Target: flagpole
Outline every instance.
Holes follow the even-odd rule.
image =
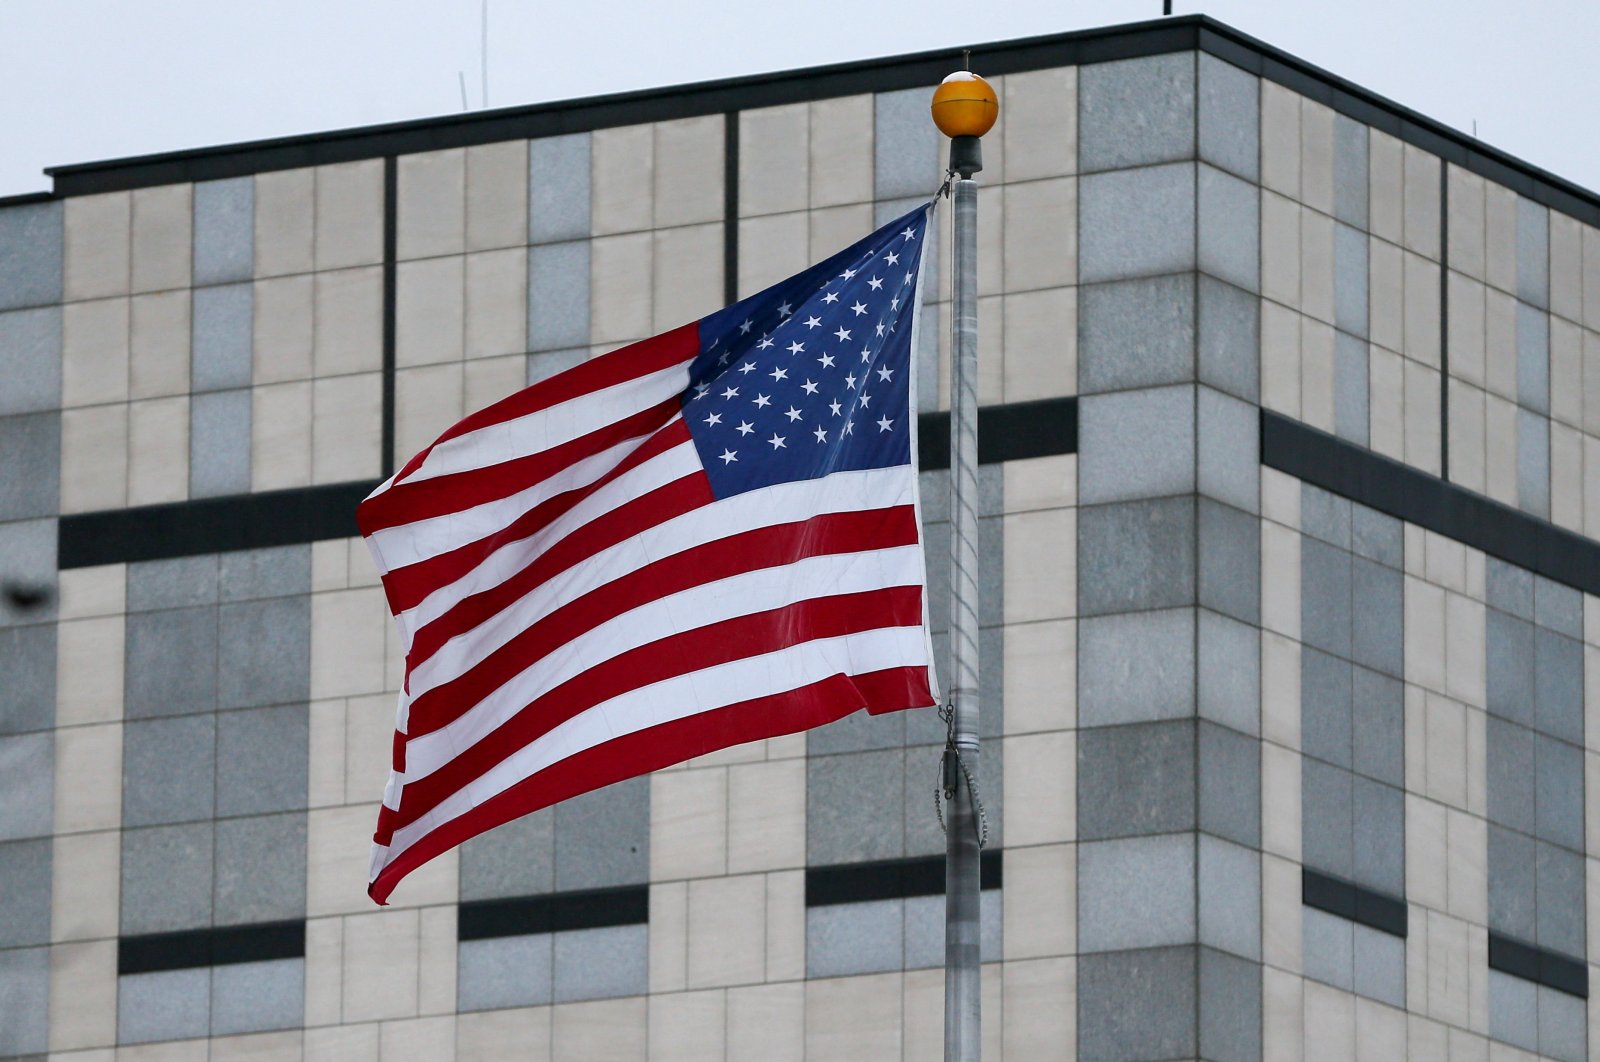
[[[950,168],[953,215],[953,380],[951,394],[951,483],[950,722],[941,783],[947,809],[945,1004],[945,1062],[977,1062],[981,1052],[980,823],[974,788],[979,766],[979,600],[977,550],[977,310],[976,269],[977,184],[972,176],[982,168],[980,137],[991,128],[999,110],[992,87],[968,71],[948,76],[935,93],[932,108],[935,124],[951,139]]]

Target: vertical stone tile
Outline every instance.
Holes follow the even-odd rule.
[[[137,189],[132,193],[131,214],[131,290],[136,293],[168,290],[190,286],[192,270],[192,208],[193,186],[185,183]]]
[[[1167,55],[1092,64],[1079,69],[1079,167],[1081,172],[1117,169],[1196,157],[1196,57],[1193,53],[1179,52]]]
[[[0,396],[0,415],[45,411],[60,408],[62,392],[62,310],[57,307],[0,313],[0,378],[7,380],[7,386]]]
[[[125,401],[128,395],[130,307],[127,299],[116,298],[68,304],[63,310],[61,355],[62,369],[61,404],[66,407]]]
[[[0,209],[0,310],[45,305],[61,302],[63,293],[64,223],[62,201],[52,201]]]
[[[318,167],[315,171],[314,198],[314,268],[320,271],[381,263],[383,254],[384,164],[380,158]]]
[[[653,228],[705,223],[722,219],[724,203],[723,191],[725,126],[723,115],[709,115],[658,123],[654,125]]]
[[[255,236],[254,240],[255,274],[258,278],[310,272],[314,267],[316,170],[307,168],[256,174],[254,182]]]
[[[596,235],[641,231],[650,227],[653,212],[652,195],[654,184],[654,131],[648,124],[600,130],[590,134],[592,231]]]
[[[1257,182],[1260,176],[1260,84],[1257,78],[1234,66],[1205,53],[1198,55],[1197,147],[1200,159],[1248,181]]]
[[[589,133],[574,133],[568,135],[531,140],[528,146],[528,243],[536,243],[585,238],[591,233],[591,139]]]
[[[254,224],[255,218],[254,177],[246,176],[222,180],[200,182],[193,186],[193,277],[195,285],[203,285],[248,280],[254,273]]]
[[[466,200],[466,151],[463,147],[402,156],[398,160],[398,207],[397,253],[401,260],[461,253],[465,250]]]
[[[124,295],[129,293],[131,274],[131,196],[127,191],[69,198],[64,205],[64,298],[69,301]]]
[[[466,149],[465,247],[468,252],[523,245],[527,243],[529,195],[528,141],[513,140],[500,143],[473,146]]]

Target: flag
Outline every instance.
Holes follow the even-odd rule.
[[[590,360],[463,419],[408,462],[359,506],[357,515],[406,649],[391,772],[374,837],[368,893],[381,904],[409,871],[470,837],[557,801],[727,746],[816,727],[862,709],[879,713],[935,704],[918,513],[913,366],[930,202],[814,267],[704,319]]]

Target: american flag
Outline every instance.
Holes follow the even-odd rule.
[[[374,840],[368,893],[381,904],[405,874],[468,838],[559,800],[727,746],[815,727],[862,709],[878,713],[935,704],[916,493],[913,355],[929,203],[806,271],[694,323],[596,358],[467,417],[412,459],[362,503],[357,513],[407,650],[391,770]]]

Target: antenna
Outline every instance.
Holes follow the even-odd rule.
[[[467,111],[469,107],[465,85],[464,71],[458,70],[458,77],[461,99],[461,104],[463,112]]]
[[[489,5],[488,0],[482,0],[481,9],[481,57],[482,103],[484,109],[489,107],[488,40],[488,27]]]
[[[1172,0],[1163,0],[1163,16],[1168,16],[1172,15]]]
[[[970,49],[963,49],[963,67],[965,71],[970,72],[971,68],[970,61]]]

